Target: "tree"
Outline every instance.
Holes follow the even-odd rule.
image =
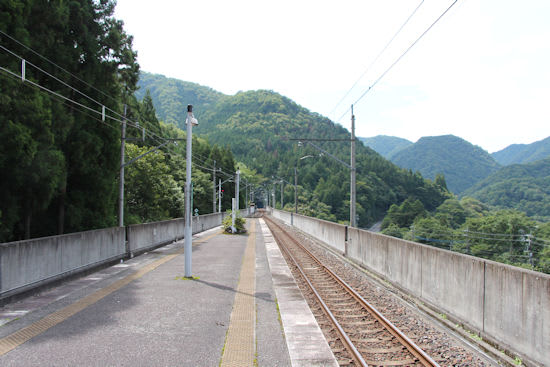
[[[156,151],[146,155],[127,167],[125,181],[125,198],[126,224],[132,224],[163,220],[184,216],[184,196],[182,188],[170,173],[170,167],[166,164],[164,152]],[[147,152],[150,149],[126,143],[126,150],[129,160]]]
[[[461,226],[465,222],[466,218],[466,211],[455,197],[451,199],[448,199],[444,202],[437,208],[435,213],[435,217],[440,221],[441,225],[455,229]]]
[[[446,191],[448,191],[448,190],[445,178],[443,174],[441,173],[437,173],[439,174],[436,174],[434,182],[437,186]]]
[[[388,211],[388,213],[384,219],[382,225],[383,229],[387,228],[392,223],[396,225],[400,228],[408,228],[417,218],[425,216],[427,213],[422,203],[419,199],[413,200],[411,197],[403,202],[400,206],[393,204]]]
[[[0,128],[0,139],[16,146],[9,149],[0,148],[0,167],[2,171],[0,206],[3,216],[0,231],[1,241],[109,226],[115,224],[116,192],[116,178],[119,167],[120,132],[117,126],[113,129],[99,123],[79,106],[61,103],[57,98],[30,88],[28,83],[7,79],[3,72],[0,87],[0,119],[4,122]],[[132,38],[124,32],[122,23],[112,17],[115,1],[80,0],[67,2],[35,0],[25,1],[16,0],[0,3],[0,28],[20,42],[3,36],[3,45],[27,61],[26,78],[99,112],[102,108],[82,94],[89,96],[111,110],[121,111],[121,106],[135,90],[139,67],[136,61],[136,54],[132,49]],[[22,61],[8,53],[1,53],[0,61],[7,69],[18,72]],[[37,55],[42,55],[72,74],[75,78]],[[68,88],[47,74],[53,75],[76,89]],[[48,73],[40,72],[30,64],[36,65]]]

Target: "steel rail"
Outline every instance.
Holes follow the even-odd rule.
[[[299,264],[283,242],[279,233],[272,231],[273,235],[285,253],[290,257],[310,289],[313,293],[320,304],[324,312],[330,320],[340,335],[342,342],[351,354],[354,360],[361,366],[368,367],[368,365],[347,334],[343,329],[330,310],[306,275],[305,273]],[[279,230],[284,233],[283,229],[279,227]],[[278,226],[269,220],[272,225]],[[288,238],[292,239],[289,235],[285,233]]]
[[[366,309],[395,337],[396,337],[403,346],[425,366],[435,367],[439,367],[439,364],[434,360],[394,325],[373,306],[367,301],[356,291],[328,267],[323,264],[319,259],[306,248],[291,236],[287,234],[290,240],[304,251],[332,277],[339,283]],[[278,227],[282,232],[286,232],[283,228],[270,219],[268,221]]]

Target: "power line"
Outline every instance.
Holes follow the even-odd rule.
[[[408,17],[405,21],[399,28],[392,37],[386,44],[383,48],[360,76],[354,83],[352,86],[339,101],[329,114],[329,117],[333,113],[342,102],[349,94],[363,77],[369,72],[372,67],[395,39],[410,20],[413,17],[424,2],[424,0],[422,0],[419,4]]]
[[[56,67],[60,69],[74,78],[100,93],[106,97],[116,102],[118,101],[113,97],[105,93],[92,85],[81,79],[67,70],[60,66],[55,63],[46,57],[40,54],[21,42],[16,39],[10,35],[0,30],[0,33],[12,40],[26,49],[30,51],[39,57],[45,60]]]
[[[458,2],[458,0],[454,0],[452,4],[427,28],[399,57],[374,81],[372,85],[367,88],[361,95],[352,105],[356,105],[372,88],[376,86],[381,79],[398,63],[431,29],[435,26],[444,15],[448,13],[453,6]],[[350,106],[340,117],[337,121],[339,122],[351,109]]]
[[[32,81],[32,80],[27,79],[22,83],[28,87],[33,87],[44,93],[48,93],[53,97],[63,102],[67,106],[82,113],[84,113],[91,118],[105,125],[118,130],[118,128],[107,123],[101,119],[90,114],[89,111],[97,115],[101,115],[102,113],[69,98],[64,96],[63,95]],[[167,139],[152,132],[148,131],[145,134],[158,143],[164,142]],[[2,71],[14,79],[21,80],[20,76],[6,68],[0,66],[0,71]],[[109,115],[105,114],[105,117],[118,122],[122,123],[123,121]],[[138,125],[127,120],[127,124],[132,127],[140,129]],[[198,166],[207,170],[212,170],[196,164]],[[171,150],[175,154],[182,155],[182,154]],[[223,174],[228,175],[227,173],[223,172]],[[74,104],[72,106],[68,103]],[[77,105],[80,109],[76,107]]]

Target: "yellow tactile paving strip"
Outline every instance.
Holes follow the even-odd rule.
[[[254,295],[255,289],[255,227],[256,221],[252,219],[242,265],[234,303],[220,367],[232,367],[253,366],[255,357],[255,299]]]
[[[135,280],[140,278],[161,265],[184,253],[183,248],[173,254],[167,255],[144,267],[132,274],[124,278],[119,280],[108,286],[93,293],[70,305],[45,317],[40,320],[5,337],[0,340],[0,356],[6,354],[20,345],[41,334],[56,325],[62,322],[91,305]],[[197,243],[202,243],[219,234],[216,233],[194,242]]]

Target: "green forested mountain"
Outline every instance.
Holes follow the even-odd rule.
[[[262,178],[264,190],[273,190],[273,181],[265,178],[278,177],[293,183],[295,166],[297,170],[300,212],[331,220],[349,221],[349,169],[325,156],[319,156],[319,152],[306,144],[301,146],[292,138],[337,139],[350,139],[349,131],[329,120],[298,105],[289,99],[271,91],[260,91],[240,92],[233,96],[226,96],[195,84],[171,80],[169,89],[178,90],[180,94],[193,96],[208,91],[211,98],[204,102],[181,98],[180,106],[194,102],[199,124],[194,130],[196,134],[207,138],[209,142],[230,148],[243,169]],[[391,204],[399,203],[408,198],[419,199],[428,208],[436,208],[449,194],[442,186],[426,180],[418,174],[399,168],[362,144],[357,144],[357,211],[360,226],[365,226],[369,223],[382,217]],[[345,162],[349,162],[349,143],[332,141],[315,143]],[[157,110],[163,110],[160,96],[164,95],[163,84],[159,83],[157,89],[150,93]],[[284,193],[284,204],[291,210],[294,202],[294,187],[287,184]],[[181,113],[181,108],[174,104],[177,111],[171,110],[169,105],[163,112],[167,115]],[[143,93],[150,84],[139,82]],[[280,186],[277,186],[277,199],[280,203]],[[149,74],[144,74],[146,79],[153,77]],[[162,82],[163,77],[153,76]],[[298,159],[310,155],[307,159]]]
[[[313,214],[327,219],[346,221],[349,217],[349,169],[326,156],[319,156],[319,151],[306,144],[301,145],[290,139],[303,138],[326,139],[350,139],[349,131],[329,120],[298,105],[289,99],[276,93],[266,90],[245,92],[221,98],[214,107],[206,112],[196,129],[196,133],[207,137],[210,142],[229,146],[237,159],[266,177],[280,177],[290,182],[294,182],[294,168],[297,167],[298,176],[300,209],[302,213]],[[401,169],[367,147],[357,144],[357,211],[360,226],[365,226],[370,222],[382,217],[391,204],[400,202],[410,197],[421,200],[427,208],[434,208],[449,195],[443,188],[409,171]],[[349,142],[314,142],[343,161],[349,162]],[[287,185],[283,201],[292,208],[294,192],[293,186]]]
[[[453,135],[443,135],[445,136],[423,137],[412,145],[401,150],[392,157],[392,161],[401,167],[417,171],[427,178],[434,179],[437,174],[444,174],[449,191],[459,194],[492,173],[498,170],[499,165],[488,153],[481,148]]]
[[[476,198],[485,203],[501,208],[511,208],[520,210],[524,212],[528,215],[537,219],[546,221],[550,221],[550,157],[546,159],[526,164],[516,164],[504,167],[499,170],[478,183],[465,192],[464,194]]]
[[[149,73],[141,71],[138,83],[139,88],[136,92],[136,97],[141,100],[145,95],[147,90],[149,90],[155,106],[159,120],[176,125],[180,128],[185,129],[185,120],[187,116],[187,105],[190,104],[194,106],[195,115],[198,119],[202,119],[203,113],[214,106],[215,104],[224,94],[217,92],[210,88],[193,83],[166,77],[162,75]]]
[[[533,162],[539,160],[550,157],[550,137],[530,144],[513,144],[500,151],[493,153],[492,154],[496,161],[503,165],[517,164]]]
[[[410,140],[392,136],[381,135],[367,138],[359,138],[364,144],[380,154],[386,158],[391,160],[392,156],[401,150],[413,144]]]

